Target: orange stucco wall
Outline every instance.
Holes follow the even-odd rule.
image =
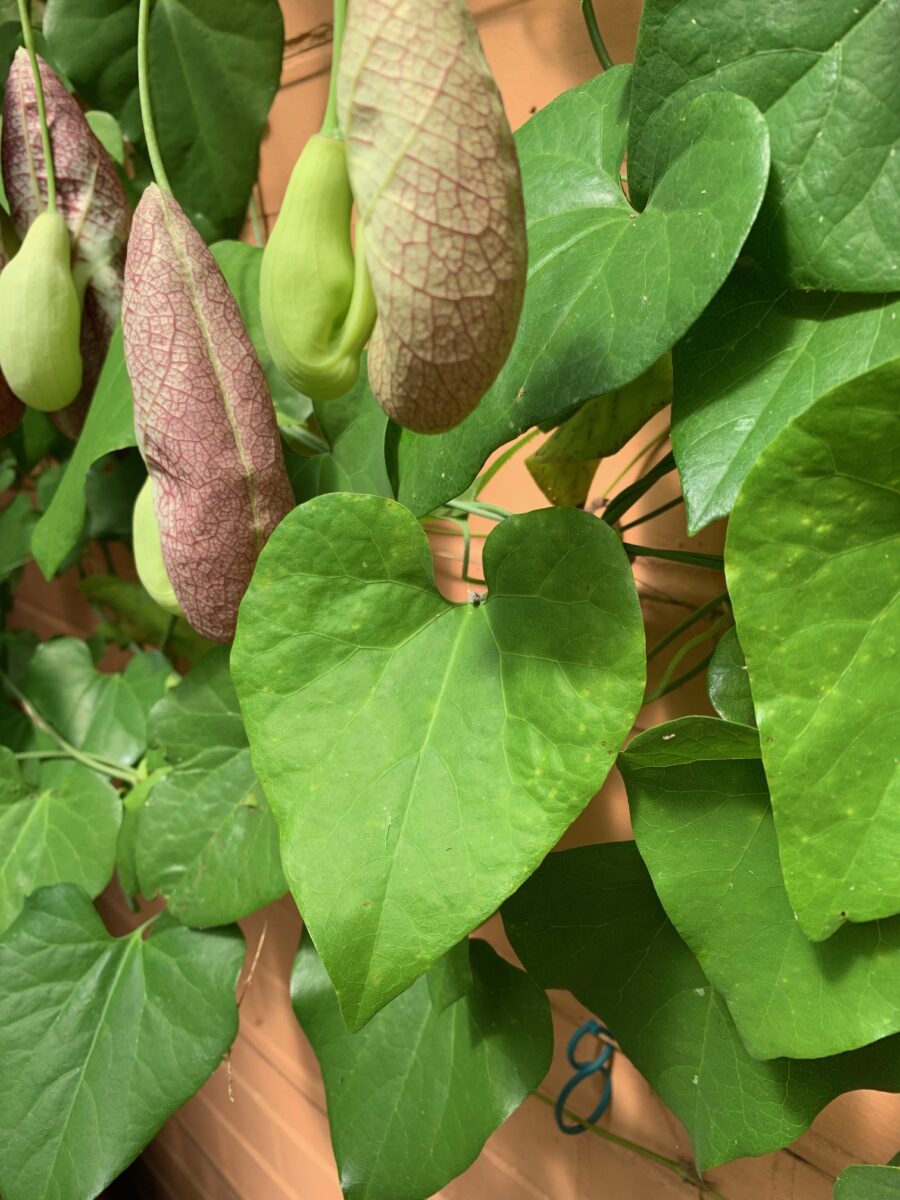
[[[241,1033],[229,1060],[153,1142],[126,1192],[176,1200],[339,1200],[340,1192],[330,1147],[323,1090],[316,1060],[291,1014],[286,983],[300,932],[299,917],[287,899],[244,922],[251,958],[265,937],[254,974],[241,1006]],[[440,1194],[450,1200],[589,1200],[694,1200],[699,1192],[653,1163],[589,1134],[568,1138],[557,1133],[549,1109],[533,1098],[490,1140],[478,1163]],[[710,1174],[726,1200],[830,1200],[834,1174],[851,1161],[885,1161],[896,1151],[900,1129],[900,1098],[858,1092],[834,1102],[792,1150],[738,1162]],[[485,47],[515,127],[563,90],[595,74],[596,64],[582,25],[577,0],[472,0]],[[330,58],[330,4],[323,0],[282,0],[288,36],[282,84],[261,156],[260,192],[264,216],[273,221],[296,154],[320,120]],[[682,1127],[621,1054],[614,1069],[614,1104],[603,1125],[666,1156],[688,1159],[690,1152]],[[671,628],[685,612],[723,589],[721,576],[643,559],[637,575],[652,640]],[[93,619],[68,580],[47,587],[31,572],[18,611],[19,620],[48,633],[83,632]],[[628,836],[628,815],[619,781],[613,777],[563,841],[565,845]],[[608,45],[615,62],[631,59],[640,7],[639,0],[599,4]],[[557,1034],[555,1062],[543,1089],[555,1094],[569,1074],[563,1055],[567,1037],[586,1014],[567,993],[551,994]],[[520,461],[513,463],[492,483],[487,497],[521,511],[544,503]],[[643,711],[641,728],[686,711],[707,711],[702,679]],[[433,543],[443,587],[459,596],[459,540],[435,536]],[[645,543],[676,545],[687,542],[680,508],[641,529]],[[113,887],[103,901],[104,915],[116,931],[131,920]],[[596,488],[597,496],[636,449],[632,445],[604,469]],[[714,527],[691,543],[701,549],[719,550],[722,530]],[[486,927],[490,939],[509,954],[496,920]],[[664,482],[646,500],[648,510],[668,498]],[[661,413],[655,428],[665,429],[667,416]]]

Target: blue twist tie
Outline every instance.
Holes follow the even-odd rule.
[[[592,1018],[586,1021],[570,1038],[566,1051],[568,1060],[577,1073],[563,1086],[555,1105],[555,1116],[558,1127],[564,1134],[573,1135],[585,1132],[587,1125],[596,1123],[602,1116],[610,1104],[612,1092],[611,1063],[615,1047],[608,1041],[603,1044],[597,1057],[588,1061],[580,1061],[576,1056],[579,1044],[583,1038],[590,1036],[612,1038],[609,1029]],[[597,1072],[601,1072],[604,1077],[604,1087],[599,1102],[593,1112],[580,1124],[570,1124],[565,1120],[564,1109],[571,1094],[581,1082]]]

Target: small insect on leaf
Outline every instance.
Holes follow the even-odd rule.
[[[175,200],[153,184],[144,193],[135,214],[126,269],[123,323],[126,360],[134,394],[136,439],[151,475],[165,571],[187,620],[203,635],[222,642],[232,638],[239,606],[264,543],[293,504],[270,393],[236,303],[210,251]]]
[[[507,358],[515,335],[524,292],[527,254],[522,190],[514,142],[497,88],[486,64],[475,25],[463,0],[359,0],[350,4],[340,66],[338,99],[340,123],[346,137],[348,166],[378,313],[368,358],[370,381],[380,404],[397,423],[419,432],[436,433],[452,428],[476,407]]]

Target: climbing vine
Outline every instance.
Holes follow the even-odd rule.
[[[49,0],[0,8],[4,98],[0,233],[0,1007],[0,1191],[7,1200],[91,1200],[119,1175],[222,1061],[237,1034],[242,919],[289,894],[305,925],[289,984],[295,1014],[321,1065],[341,1186],[353,1200],[425,1200],[466,1169],[510,1113],[536,1092],[570,1133],[590,1127],[720,1200],[705,1171],[789,1146],[837,1094],[900,1087],[900,854],[897,543],[900,526],[900,112],[894,0],[645,1],[634,63],[612,65],[590,0],[582,5],[598,73],[537,111],[514,135],[463,0],[335,0],[332,82],[320,132],[296,149],[296,166],[268,243],[254,192],[262,133],[282,68],[283,30],[278,1]],[[625,1054],[688,1129],[693,1167],[628,1142],[603,1125],[612,1053]],[[543,1088],[553,1049],[548,988],[566,988],[603,1022],[597,1060],[568,1055],[581,1080],[595,1075],[595,1111]],[[37,640],[16,595],[32,559],[48,581],[73,570],[96,619],[89,637]],[[648,646],[634,565],[656,558],[705,574],[709,597]],[[625,781],[634,840],[554,850],[613,770]],[[514,513],[484,495],[513,459],[524,461],[547,503]],[[850,1166],[835,1183],[836,1200],[895,1194],[900,1166]],[[655,725],[642,709],[704,673],[704,711]],[[456,538],[470,600],[452,604],[437,586],[431,544]],[[92,901],[114,885],[137,913],[133,933],[113,938]],[[498,912],[518,962],[471,933]],[[697,549],[689,539],[724,517],[724,554]],[[658,546],[655,521],[676,509],[688,537]]]

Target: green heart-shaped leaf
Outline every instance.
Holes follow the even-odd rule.
[[[172,668],[160,652],[135,653],[121,674],[103,674],[95,668],[88,646],[77,638],[61,638],[40,645],[29,663],[24,690],[39,714],[74,747],[101,756],[104,760],[126,765],[137,762],[147,747],[147,717],[154,703],[163,696]]]
[[[666,151],[671,100],[729,91],[750,98],[765,114],[771,138],[772,177],[751,245],[793,286],[841,291],[882,291],[900,283],[900,218],[896,199],[900,185],[900,160],[895,153],[900,127],[896,85],[896,6],[893,0],[761,0],[750,7],[738,0],[713,5],[705,0],[645,0],[635,62],[629,146],[629,177],[635,197],[646,198]]]
[[[724,1002],[666,916],[633,842],[583,847],[550,855],[528,882],[503,907],[504,924],[514,948],[528,970],[543,987],[565,987],[608,1024],[624,1052],[687,1127],[699,1170],[706,1170],[739,1157],[764,1154],[790,1144],[807,1129],[817,1112],[839,1093],[862,1087],[892,1091],[900,1087],[900,1036],[851,1053],[813,1061],[757,1061],[746,1051]]]
[[[182,0],[153,4],[150,22],[150,85],[162,155],[177,198],[207,241],[238,235],[244,223],[250,193],[257,174],[260,139],[280,80],[284,35],[278,0],[230,0],[224,5],[203,0]],[[145,145],[138,98],[137,59],[138,0],[48,0],[43,27],[48,46],[79,92],[92,106],[116,115],[127,138],[136,145]]]
[[[195,632],[182,617],[172,618],[172,614],[161,608],[150,596],[139,582],[108,575],[91,575],[79,581],[78,590],[83,596],[112,610],[109,627],[121,644],[164,644],[174,659],[193,664],[199,661],[214,644]]]
[[[845,1168],[836,1181],[834,1192],[834,1200],[900,1200],[900,1168],[893,1166],[858,1165]]]
[[[0,1022],[4,1031],[0,1049],[0,1187],[6,1200],[43,1200],[51,1196],[83,1200],[98,1195],[146,1145],[170,1115],[194,1093],[218,1065],[238,1031],[234,990],[243,959],[244,942],[237,927],[205,934],[181,928],[163,914],[145,939],[142,928],[123,938],[110,937],[86,894],[74,885],[64,884],[38,891],[0,941]]]
[[[755,218],[768,176],[768,144],[765,122],[752,104],[734,95],[705,96],[685,107],[672,125],[653,193],[643,213],[632,209],[618,179],[626,142],[629,68],[616,68],[558,97],[517,132],[517,143],[525,191],[529,246],[529,278],[517,337],[507,363],[477,410],[457,428],[438,437],[395,432],[392,452],[400,500],[421,516],[464,490],[493,450],[535,424],[562,421],[583,401],[618,389],[647,370],[692,324],[724,281]]]
[[[900,354],[900,299],[893,297],[788,293],[752,265],[740,265],[673,353],[675,390],[672,441],[682,483],[691,534],[730,512],[741,485],[762,451],[783,428],[825,392]]]
[[[485,1141],[538,1086],[551,1063],[553,1033],[547,996],[527,975],[506,963],[483,940],[464,941],[373,1018],[363,1031],[348,1033],[331,983],[308,937],[303,939],[294,968],[291,989],[295,1012],[319,1059],[325,1083],[331,1134],[343,1191],[348,1200],[426,1200],[468,1167],[477,1158]]]
[[[900,912],[900,781],[895,753],[900,740],[900,615],[898,611],[897,550],[900,537],[900,365],[899,358],[827,394],[791,424],[765,450],[743,486],[731,520],[726,551],[726,571],[739,636],[746,657],[787,888],[802,928],[812,938],[826,938],[845,920],[866,921]]]
[[[334,985],[347,1023],[356,1029],[490,914],[528,875],[599,788],[640,706],[644,678],[643,631],[635,587],[622,545],[605,523],[572,509],[541,510],[499,524],[484,546],[484,569],[489,594],[462,605],[446,602],[435,586],[429,545],[420,525],[404,507],[380,498],[336,492],[295,509],[277,529],[262,553],[239,618],[231,665],[258,774],[280,828],[283,864],[290,887]]]
[[[136,868],[142,894],[150,897],[158,891],[165,897],[168,909],[180,922],[197,927],[227,924],[253,912],[283,895],[287,888],[279,857],[278,830],[255,776],[228,665],[228,652],[223,647],[210,652],[152,711],[148,731],[149,742],[161,749],[169,766],[140,808],[136,841]]]
[[[761,763],[745,757],[747,741],[756,731],[710,718],[693,717],[663,725],[636,738],[619,760],[628,792],[637,843],[667,913],[726,1002],[743,1039],[754,1056],[814,1058],[859,1047],[900,1030],[900,918],[845,927],[825,943],[810,942],[799,926],[784,886],[773,819]]]
[[[4,748],[0,750],[0,769],[3,773],[4,794],[0,799],[0,933],[17,917],[26,896],[37,888],[62,882],[78,884],[91,896],[97,896],[111,879],[115,862],[117,837],[122,816],[122,806],[116,791],[104,780],[76,763],[50,763],[43,769],[42,787],[30,791],[25,787],[15,757]]]
[[[722,637],[717,645],[710,662],[707,678],[707,687],[709,698],[718,715],[725,721],[754,726],[756,721],[745,658],[735,628],[730,628]]]
[[[97,460],[109,453],[135,445],[131,388],[125,364],[121,323],[115,329],[83,428],[51,502],[35,528],[32,538],[32,552],[45,577],[51,579],[77,542],[84,526],[87,509],[85,487],[88,471]]]
[[[37,517],[27,495],[18,492],[0,513],[0,580],[4,579],[28,562],[31,556],[30,542]]]

